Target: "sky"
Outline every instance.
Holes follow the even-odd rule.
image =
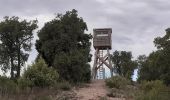
[[[159,36],[163,36],[166,28],[170,27],[169,22],[170,24],[170,0],[0,0],[0,22],[4,16],[17,16],[22,19],[26,19],[31,20],[36,19],[40,22],[38,24],[40,29],[43,27],[44,23],[49,21],[53,19],[57,13],[62,13],[63,15],[66,11],[74,9],[78,10],[79,16],[83,18],[86,23],[88,27],[87,33],[93,33],[93,28],[112,28],[112,51],[118,50],[131,51],[135,59],[140,55],[144,54],[147,55],[156,49],[153,43],[154,38]],[[33,46],[28,62],[31,63],[36,58],[37,52]],[[35,44],[35,40],[38,39],[36,32],[38,29],[34,32],[34,39],[33,41]],[[94,49],[92,49],[93,54]]]

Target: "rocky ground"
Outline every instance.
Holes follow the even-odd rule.
[[[64,91],[52,89],[36,89],[33,91],[29,93],[26,93],[26,95],[14,95],[10,96],[0,97],[0,100],[134,100],[132,99],[125,99],[125,96],[122,96],[122,95],[124,91],[120,92],[122,91],[118,89],[117,90],[113,89],[108,89],[105,84],[105,81],[103,80],[94,80],[90,83],[86,84],[81,84],[81,85],[77,87],[77,86],[68,91]],[[109,90],[113,90],[115,92],[110,92]]]
[[[109,97],[107,96],[108,92],[108,89],[105,84],[104,80],[95,80],[93,81],[86,86],[82,88],[75,89],[75,91],[74,91],[76,94],[77,100],[126,100],[123,98],[117,98]]]

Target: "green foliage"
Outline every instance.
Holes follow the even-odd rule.
[[[150,91],[151,90],[155,88],[160,89],[166,88],[165,87],[165,86],[162,81],[158,80],[154,80],[156,81],[143,81],[141,84],[141,89],[145,91],[144,92]]]
[[[158,49],[157,51],[153,52],[147,57],[145,57],[145,59],[143,61],[139,59],[138,61],[140,65],[139,68],[139,81],[144,80],[163,80],[166,85],[170,84],[170,66],[169,68],[170,64],[170,40],[169,42],[170,36],[170,29],[167,29],[166,32],[165,36],[161,37],[155,38],[155,42],[154,40],[155,45]]]
[[[109,79],[105,79],[107,80],[105,81],[107,86],[110,88],[114,88],[119,89],[125,88],[129,83],[130,85],[130,80],[127,80],[126,78],[119,76],[114,76]]]
[[[17,82],[18,82],[18,87],[21,89],[26,89],[30,87],[33,87],[34,85],[32,81],[24,78],[19,78]]]
[[[154,81],[145,81],[141,83],[141,86],[139,91],[136,95],[135,100],[169,100],[170,96],[169,93],[170,95],[170,91],[168,91],[167,87],[164,85],[162,81],[158,80]]]
[[[137,62],[132,60],[132,56],[131,52],[121,51],[115,51],[114,53],[113,51],[112,60],[115,65],[114,66],[116,70],[116,73],[122,76],[128,78],[126,79],[131,79],[132,76],[134,71],[137,67]]]
[[[48,67],[45,63],[43,59],[39,59],[36,63],[33,63],[30,67],[29,65],[28,69],[24,72],[23,79],[20,80],[21,84],[23,85],[27,85],[31,86],[31,85],[39,87],[45,87],[54,85],[57,81],[59,76],[57,72],[57,71],[52,68],[48,68]]]
[[[0,77],[0,95],[6,95],[13,94],[17,93],[17,85],[14,81],[9,79],[10,78],[4,77]]]
[[[86,82],[90,80],[90,65],[88,64],[84,64],[84,60],[83,62],[84,58],[83,60],[84,57],[80,51],[76,50],[72,52],[67,54],[65,53],[60,53],[60,55],[57,55],[55,60],[54,65],[58,70],[59,74],[63,76],[62,77],[66,80],[69,80],[71,82],[82,82],[80,81]]]
[[[59,14],[57,17],[51,21],[46,23],[45,25],[38,33],[39,40],[36,41],[36,48],[39,53],[44,59],[50,68],[50,66],[56,68],[60,76],[60,78],[71,82],[88,81],[90,80],[90,66],[88,63],[91,59],[91,55],[89,54],[90,50],[90,44],[91,46],[90,40],[92,37],[91,35],[83,33],[87,30],[87,26],[86,24],[83,20],[82,18],[78,17],[77,11],[73,9],[72,11],[67,11],[65,15]]]
[[[62,90],[67,91],[71,89],[71,84],[69,82],[65,81],[61,82],[59,82],[55,85],[57,89],[61,89]]]
[[[108,100],[107,97],[100,97],[99,100]]]
[[[158,63],[158,58],[160,57],[161,53],[160,51],[156,51],[158,52],[153,52],[148,56],[150,57],[142,56],[145,58],[141,59],[141,55],[138,61],[140,66],[139,67],[139,76],[138,80],[139,82],[143,80],[150,80],[148,81],[153,80],[160,79],[160,74],[164,74],[161,72],[161,68],[159,64]]]
[[[29,22],[25,20],[20,20],[19,17],[14,17],[16,16],[10,17],[6,16],[2,22],[0,22],[0,42],[1,40],[0,47],[0,65],[1,69],[5,72],[10,69],[11,69],[11,78],[18,77],[20,76],[20,72],[21,66],[23,66],[25,62],[26,61],[27,61],[29,55],[28,52],[29,51],[31,50],[31,41],[33,37],[33,29],[34,31],[37,27],[37,20],[29,21]],[[14,71],[17,71],[16,75],[14,75]]]
[[[51,100],[53,99],[48,96],[38,96],[33,99],[34,100]]]

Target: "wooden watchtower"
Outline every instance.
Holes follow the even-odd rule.
[[[105,65],[110,69],[111,75],[112,77],[113,75],[113,68],[111,62],[111,57],[109,51],[110,49],[111,51],[112,46],[111,48],[112,44],[112,38],[111,40],[112,29],[110,28],[102,28],[98,29],[93,29],[93,44],[95,51],[94,60],[94,64],[92,70],[92,79],[96,79],[97,77],[97,72],[99,72],[99,74],[101,77],[103,73],[103,78],[105,78],[105,71],[104,73],[105,69],[103,67],[103,65]],[[107,51],[106,55],[103,55],[104,50],[105,51]]]

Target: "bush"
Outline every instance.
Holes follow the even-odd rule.
[[[63,81],[65,82],[60,82],[56,84],[57,89],[61,89],[62,90],[67,91],[71,89],[71,86],[69,82]]]
[[[160,90],[164,88],[165,88],[165,86],[162,81],[158,80],[154,81],[144,81],[142,82],[140,88],[141,86],[142,91],[143,89],[145,93],[146,92],[149,91],[153,89],[157,89],[158,90],[159,89]]]
[[[170,91],[168,91],[168,88],[164,85],[162,81],[158,80],[154,81],[145,81],[141,83],[140,90],[136,95],[136,100],[169,100],[170,96],[169,93],[170,95]]]
[[[51,96],[39,96],[33,99],[34,100],[51,100],[53,99],[49,97]]]
[[[17,93],[17,85],[14,81],[9,79],[10,78],[4,77],[0,77],[0,94],[3,95],[9,94],[13,94]]]
[[[130,80],[127,80],[126,78],[119,76],[114,76],[108,79],[105,80],[107,81],[105,81],[107,86],[110,88],[118,88],[116,89],[125,88],[129,83],[130,85]]]
[[[57,81],[59,77],[59,76],[56,70],[52,68],[48,68],[48,67],[45,63],[43,59],[39,59],[36,63],[34,63],[30,66],[28,68],[25,72],[23,76],[23,80],[22,78],[20,81],[21,86],[27,85],[29,86],[44,87],[50,86],[54,85]]]
[[[66,53],[62,52],[56,56],[55,60],[54,61],[54,65],[56,69],[57,69],[61,79],[68,81],[72,83],[85,82],[89,82],[91,77],[90,65],[86,63],[85,63],[87,59],[83,54],[83,51],[79,50],[73,50],[75,51],[70,51],[70,53]]]
[[[20,89],[25,89],[29,87],[33,87],[33,85],[34,85],[32,81],[24,78],[20,78],[19,80],[18,78],[18,85]]]
[[[99,100],[108,100],[107,97],[100,97]]]

